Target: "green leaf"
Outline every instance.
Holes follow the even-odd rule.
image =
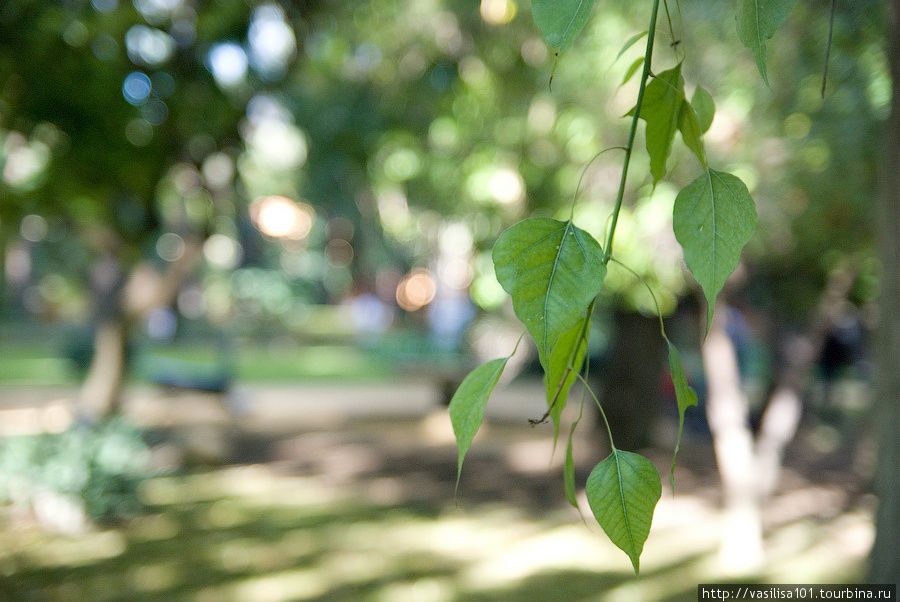
[[[490,395],[496,386],[509,358],[509,357],[492,360],[476,368],[467,375],[451,399],[449,406],[449,412],[458,447],[458,473],[456,482],[458,487],[463,461],[482,422],[485,408]]]
[[[796,4],[796,0],[739,0],[738,9],[736,17],[737,25],[737,31],[739,38],[744,45],[752,50],[758,68],[763,80],[768,84],[766,61],[766,43],[786,20]]]
[[[551,353],[561,335],[573,328],[583,317],[592,300],[600,292],[606,271],[604,252],[597,241],[588,233],[571,223],[548,218],[531,218],[517,223],[503,232],[494,245],[492,255],[498,282],[511,295],[515,313],[524,324],[536,342],[542,366],[547,371],[550,364]]]
[[[698,86],[695,91],[691,99],[691,104],[698,118],[701,132],[705,133],[711,125],[714,118],[715,110],[715,104],[711,95],[703,88]]]
[[[646,145],[650,158],[651,173],[655,183],[665,176],[667,159],[670,153],[672,141],[677,128],[684,97],[683,87],[684,81],[680,73],[681,64],[674,68],[657,74],[655,78],[647,84],[639,116],[646,121]]]
[[[584,361],[587,348],[587,344],[591,323],[591,312],[589,308],[586,316],[578,322],[568,331],[562,334],[551,351],[548,367],[546,366],[544,379],[546,390],[546,397],[554,427],[554,450],[558,436],[561,414],[566,405],[569,390],[576,379]]]
[[[675,200],[673,214],[673,227],[676,238],[683,248],[685,260],[694,277],[703,289],[708,304],[707,331],[711,322],[716,298],[727,278],[737,266],[742,249],[754,232],[757,219],[754,203],[745,184],[735,175],[709,169],[679,192]]]
[[[670,472],[670,484],[674,494],[675,488],[674,471],[683,431],[685,413],[687,408],[698,405],[698,398],[696,392],[688,385],[682,362],[678,350],[672,343],[668,341],[668,355],[671,377],[674,385],[679,415],[679,427]]]
[[[650,530],[654,509],[661,495],[661,484],[658,472],[650,461],[635,453],[615,449],[608,457],[595,466],[588,478],[586,488],[588,502],[595,517],[612,542],[627,554],[631,560],[636,574],[639,574],[639,559]]]
[[[535,22],[541,31],[548,46],[562,50],[570,46],[587,23],[596,0],[532,0],[532,11]]]
[[[619,86],[620,87],[625,85],[637,71],[640,68],[644,61],[644,57],[642,56],[636,59],[627,69]]]
[[[679,116],[678,127],[685,145],[694,153],[702,165],[706,168],[707,162],[702,137],[702,133],[697,115],[691,104],[684,101],[681,104],[681,108]]]
[[[634,35],[627,40],[619,51],[617,55],[615,60],[617,60],[632,46],[648,34],[646,30]]]

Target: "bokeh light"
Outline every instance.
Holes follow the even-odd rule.
[[[185,242],[181,236],[172,232],[168,232],[159,237],[156,244],[156,251],[160,258],[168,262],[175,262],[183,256],[186,247]]]
[[[123,95],[127,102],[133,105],[141,105],[145,103],[149,97],[152,89],[150,78],[145,74],[136,70],[125,77],[122,88]]]
[[[517,14],[517,6],[514,0],[482,0],[480,7],[480,13],[485,22],[492,25],[502,25],[510,22]]]
[[[433,301],[437,290],[435,279],[429,270],[418,268],[413,270],[401,280],[396,289],[396,300],[399,306],[406,311],[411,312],[419,310]]]
[[[232,42],[227,42],[214,45],[208,54],[208,67],[219,85],[226,88],[233,87],[243,82],[246,76],[248,65],[248,58],[242,47]]]
[[[252,221],[263,234],[275,238],[287,238],[298,240],[306,238],[312,229],[315,214],[313,208],[304,203],[297,203],[284,196],[271,195],[258,198],[250,205],[250,213]]]

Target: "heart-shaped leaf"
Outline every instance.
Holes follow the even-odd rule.
[[[458,473],[456,482],[458,487],[463,462],[466,454],[470,447],[475,435],[482,424],[485,408],[490,395],[496,386],[508,361],[509,357],[492,360],[479,366],[467,375],[451,399],[449,406],[449,412],[458,447]]]
[[[661,484],[658,472],[650,461],[635,453],[615,449],[608,457],[595,466],[588,478],[586,488],[588,502],[595,517],[612,542],[626,553],[631,560],[636,574],[638,574],[640,556],[649,533],[655,507],[661,495]]]
[[[685,260],[694,277],[702,288],[708,303],[707,331],[711,322],[716,298],[727,278],[737,266],[741,252],[755,230],[757,217],[753,201],[745,184],[735,175],[709,169],[679,192],[675,200],[673,212],[673,227],[676,238],[683,248]]]
[[[578,35],[587,23],[596,0],[533,0],[532,5],[533,17],[548,46],[562,50],[570,47]]]
[[[542,366],[549,372],[551,352],[562,334],[573,328],[584,316],[589,305],[601,289],[606,270],[603,250],[592,236],[569,221],[565,222],[549,218],[533,218],[519,222],[503,232],[495,244],[492,253],[497,278],[501,285],[512,297],[514,311],[535,340]]]

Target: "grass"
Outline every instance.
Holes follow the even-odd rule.
[[[354,346],[320,345],[301,347],[275,348],[258,345],[240,347],[235,354],[234,379],[246,382],[280,382],[322,380],[388,380],[392,375],[387,363],[373,354]],[[26,346],[0,345],[0,384],[52,386],[76,384],[81,378],[66,359],[59,354],[59,350],[50,345],[33,344]],[[222,362],[218,350],[211,346],[192,345],[146,347],[137,353],[132,378],[140,382],[148,380],[148,371],[152,372],[155,366],[167,360],[181,363],[180,369],[202,372],[221,369]]]

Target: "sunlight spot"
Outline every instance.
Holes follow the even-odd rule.
[[[253,11],[248,32],[248,39],[250,46],[250,60],[253,65],[265,78],[270,80],[279,78],[284,74],[287,63],[296,51],[296,40],[294,32],[284,19],[284,13],[281,7],[273,4],[266,4],[256,7]]]
[[[211,188],[218,189],[222,189],[228,186],[231,182],[234,175],[234,163],[230,156],[225,153],[219,152],[209,155],[204,161],[201,170],[204,178]]]
[[[139,565],[128,570],[125,576],[136,590],[146,592],[163,591],[171,588],[179,583],[179,572],[178,565],[173,561]]]
[[[136,64],[141,63],[152,66],[168,61],[172,57],[175,46],[175,41],[170,35],[163,31],[142,25],[135,25],[128,30],[125,37],[126,51],[131,61]]]
[[[492,25],[501,25],[509,23],[517,15],[517,6],[514,0],[481,0],[480,13],[485,22]]]
[[[258,198],[251,203],[250,210],[251,219],[259,230],[265,235],[275,238],[287,238],[298,240],[306,238],[312,229],[314,214],[313,208],[304,203],[297,203],[283,196],[267,196]]]
[[[325,579],[326,575],[322,571],[315,569],[299,569],[245,580],[230,588],[231,596],[210,597],[209,600],[235,599],[240,600],[252,600],[256,602],[274,602],[297,599],[310,598],[324,595],[329,590]]]
[[[169,514],[154,514],[135,518],[132,523],[132,537],[139,541],[157,541],[170,539],[178,535],[180,531],[180,526],[176,520]]]
[[[224,87],[233,87],[244,81],[248,67],[248,59],[243,49],[238,45],[232,42],[227,42],[214,45],[208,54],[208,66],[217,82]]]
[[[519,203],[524,199],[525,187],[523,179],[517,170],[507,167],[501,167],[495,171],[490,177],[489,186],[490,193],[494,200],[503,205],[510,205]]]
[[[216,267],[227,270],[236,268],[240,262],[243,255],[243,249],[239,242],[229,236],[222,234],[214,234],[205,242],[203,247],[204,255],[208,262]]]
[[[37,551],[35,559],[40,566],[83,566],[90,565],[96,562],[117,557],[123,554],[127,548],[127,542],[125,537],[122,533],[115,531],[106,531],[97,533],[87,533],[76,539],[59,539],[55,541],[53,546],[42,548]]]
[[[413,312],[418,310],[432,302],[436,293],[436,283],[434,278],[428,270],[422,268],[418,268],[413,270],[401,280],[396,289],[396,299],[399,306],[406,311]]]

